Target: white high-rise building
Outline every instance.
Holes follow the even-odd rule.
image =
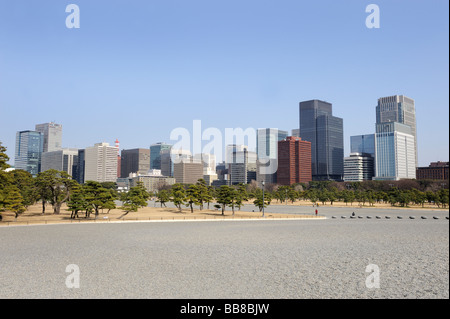
[[[416,179],[415,143],[415,139],[411,131],[411,126],[395,122],[386,122],[376,125],[375,144],[375,154],[376,160],[375,175],[374,180],[389,180],[412,179]]]
[[[57,151],[62,149],[62,125],[51,122],[49,123],[39,124],[35,125],[35,131],[43,133],[43,152],[48,152]]]
[[[371,154],[363,153],[350,153],[350,156],[344,158],[344,181],[355,182],[368,180],[372,180],[374,173],[374,159]]]
[[[116,147],[108,145],[110,143],[99,143],[91,147],[87,147],[85,150],[85,181],[110,182],[116,182],[117,178],[118,156],[117,158],[118,150]]]
[[[411,128],[410,134],[414,136],[415,160],[417,166],[418,164],[417,134],[416,122],[415,101],[412,99],[403,95],[396,95],[392,96],[384,97],[378,99],[378,103],[376,109],[376,123],[379,124],[389,122],[396,122],[404,124],[410,126]]]

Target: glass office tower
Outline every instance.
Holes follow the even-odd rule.
[[[352,136],[350,138],[350,149],[351,147],[350,153],[360,153],[360,154],[364,153],[369,154],[374,158],[375,158],[375,134],[368,134],[364,135],[360,135]]]
[[[342,181],[344,171],[343,168],[344,150],[343,135],[343,119],[332,115],[332,104],[330,103],[318,100],[300,102],[300,136],[303,140],[311,142],[311,167],[313,180],[329,180]]]
[[[43,134],[39,132],[33,131],[20,131],[16,133],[15,158],[15,168],[27,171],[34,177],[40,172],[41,168],[41,157],[43,150]]]
[[[412,99],[402,95],[393,95],[395,96],[383,97],[378,99],[378,103],[376,109],[376,123],[379,124],[389,122],[396,122],[401,123],[407,125],[411,127],[411,134],[414,138],[415,152],[415,160],[416,164],[418,163],[417,140],[416,118],[415,113],[415,101]]]
[[[277,182],[278,158],[278,142],[286,139],[289,133],[286,131],[270,128],[264,129],[258,129],[257,134],[257,164],[256,179],[259,183],[263,181],[268,184]]]
[[[150,169],[156,169],[161,170],[161,151],[169,149],[171,149],[172,145],[170,145],[163,143],[157,143],[150,146]]]

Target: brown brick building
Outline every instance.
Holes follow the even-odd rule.
[[[287,137],[286,139],[278,142],[278,160],[277,183],[281,185],[291,185],[297,183],[304,183],[312,181],[311,160],[311,142],[305,141],[298,137]]]
[[[420,179],[443,180],[449,180],[449,162],[433,162],[427,167],[418,167],[416,170],[416,179]]]

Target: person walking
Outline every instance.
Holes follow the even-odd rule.
[[[318,210],[316,208],[315,213],[316,217],[318,214]]]

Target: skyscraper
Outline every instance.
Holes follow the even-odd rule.
[[[63,171],[67,173],[76,179],[73,173],[73,169],[74,165],[77,165],[78,159],[78,149],[61,149],[63,150],[42,153],[41,167],[41,171],[45,171],[50,169],[54,169],[58,171]]]
[[[43,133],[43,152],[48,152],[57,151],[62,149],[62,125],[51,122],[50,123],[38,124],[35,127],[35,131]]]
[[[298,137],[287,137],[286,139],[278,142],[278,162],[277,183],[283,185],[291,185],[297,183],[305,183],[312,180],[311,167],[311,142],[305,141]]]
[[[15,158],[15,168],[27,171],[33,176],[37,176],[37,175],[41,170],[41,158],[43,147],[43,134],[39,132],[33,131],[20,131],[16,133]]]
[[[376,134],[375,138],[376,148],[376,167],[374,180],[389,180],[412,179],[416,179],[416,170],[414,137],[412,134],[410,126],[396,122],[387,122],[376,125]]]
[[[350,153],[360,153],[360,154],[364,153],[369,154],[374,158],[375,158],[375,134],[368,134],[364,135],[360,135],[352,136],[350,138],[350,149],[351,147]]]
[[[312,100],[308,101],[300,102],[300,136],[303,140],[311,142],[311,167],[313,180],[332,180],[341,181],[343,177],[343,160],[344,156],[343,133],[343,119],[332,115],[332,104],[330,103],[318,100]]]
[[[403,95],[393,95],[395,96],[383,97],[378,99],[378,103],[376,109],[376,124],[379,124],[389,122],[396,122],[401,123],[407,125],[411,127],[411,134],[414,138],[415,152],[415,159],[416,165],[418,165],[417,138],[416,120],[415,111],[415,102],[414,100]]]
[[[229,165],[229,171],[228,169],[229,176],[229,180],[231,185],[242,184],[240,183],[246,184],[250,183],[252,180],[256,180],[257,157],[257,153],[255,152],[248,151],[246,147],[242,150],[237,150],[233,151],[232,156],[232,161]]]
[[[133,149],[129,150],[121,150],[121,178],[128,178],[130,173],[135,173],[143,175],[143,174],[147,174],[150,169],[150,149]]]
[[[117,167],[118,163],[117,148],[108,144],[110,143],[99,143],[91,147],[87,147],[85,150],[85,175],[84,177],[85,181],[110,182],[116,182],[117,178]]]
[[[150,169],[156,169],[161,170],[161,151],[168,149],[171,149],[172,146],[164,143],[157,143],[150,146]]]
[[[280,130],[276,129],[268,128],[266,129],[258,129],[257,134],[257,155],[258,159],[256,175],[256,179],[258,182],[273,183],[277,183],[278,155],[278,142],[285,139],[288,135],[287,131]]]
[[[188,162],[190,161],[181,161],[174,164],[174,176],[176,183],[187,184],[195,184],[198,180],[203,178],[203,163],[194,161]]]

